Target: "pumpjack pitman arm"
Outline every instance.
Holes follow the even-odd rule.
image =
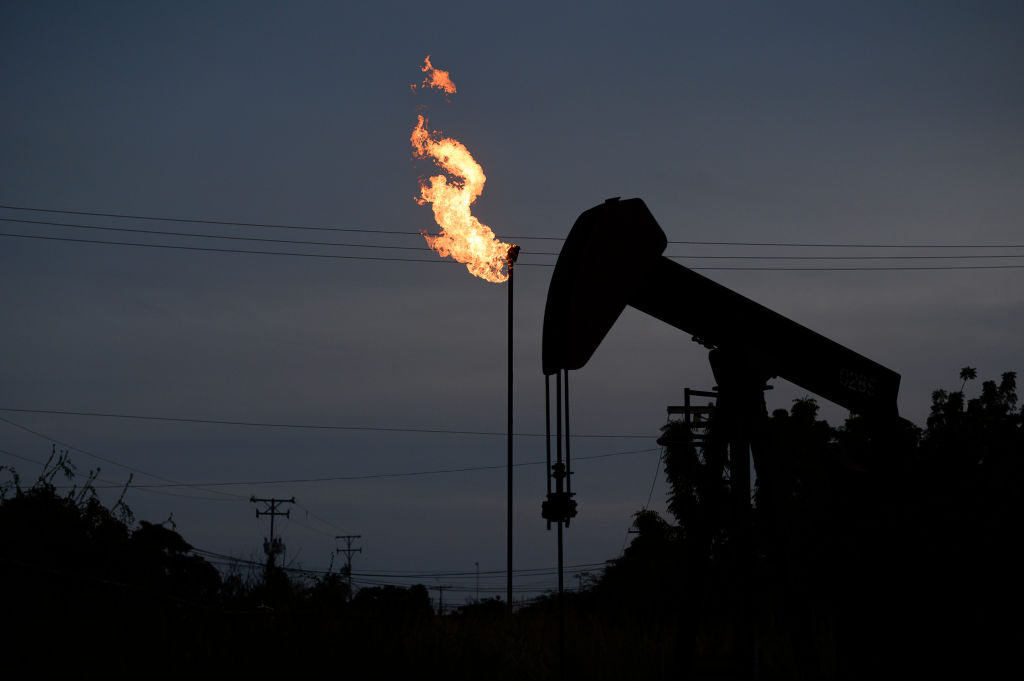
[[[611,199],[579,215],[561,250],[550,284],[544,318],[542,353],[543,372],[549,376],[563,369],[578,369],[585,365],[627,304],[682,330],[707,347],[719,349],[765,378],[778,376],[859,414],[896,417],[899,374],[661,255],[667,246],[667,237],[641,199]]]

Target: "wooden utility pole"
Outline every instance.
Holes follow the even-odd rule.
[[[438,615],[441,616],[444,614],[443,591],[446,589],[452,588],[452,585],[444,584],[440,584],[431,588],[435,589],[439,591],[439,600]]]
[[[336,553],[344,553],[346,557],[345,573],[348,580],[348,600],[351,601],[352,597],[352,572],[351,561],[353,553],[361,553],[362,548],[352,548],[353,541],[361,538],[361,535],[339,535],[334,538],[343,540],[346,544],[345,548],[340,548],[336,549]]]
[[[269,542],[265,542],[264,550],[267,554],[267,561],[265,577],[270,573],[274,566],[274,561],[276,554],[281,552],[282,547],[279,540],[275,539],[275,517],[279,515],[290,517],[290,511],[279,511],[278,508],[281,504],[288,503],[295,504],[295,498],[284,499],[270,498],[257,498],[251,495],[250,500],[251,503],[261,503],[266,504],[265,510],[256,509],[256,514],[257,518],[264,515],[270,515],[270,535]]]

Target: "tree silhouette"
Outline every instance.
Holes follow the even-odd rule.
[[[966,366],[961,369],[960,373],[960,377],[963,382],[960,391],[962,394],[968,380],[973,380],[977,378],[977,374],[976,369],[972,367]]]
[[[262,579],[220,573],[196,554],[171,523],[136,522],[122,499],[106,509],[92,488],[93,471],[82,484],[66,453],[55,453],[39,478],[28,487],[11,467],[0,489],[0,595],[9,653],[5,661],[25,660],[38,672],[43,661],[92,659],[99,650],[114,652],[106,665],[124,673],[157,663],[164,669],[224,662],[261,672],[300,658],[314,665],[348,659],[347,671],[394,677],[442,670],[449,678],[557,678],[554,631],[565,606],[568,656],[580,678],[723,678],[728,674],[737,605],[729,466],[721,437],[695,442],[684,424],[672,422],[662,429],[664,471],[669,485],[667,516],[645,508],[635,513],[630,544],[601,574],[564,599],[542,598],[509,616],[499,599],[481,601],[445,618],[434,617],[426,587],[373,586],[348,595],[346,580],[336,573],[314,576],[286,567],[275,572],[281,597],[272,608],[258,607],[268,594]],[[852,416],[837,428],[820,419],[817,401],[805,396],[766,418],[756,453],[754,606],[761,678],[826,679],[922,678],[957,672],[966,678],[988,678],[1016,663],[1024,633],[1024,583],[1018,546],[1024,513],[1024,428],[1013,371],[983,382],[970,397],[964,391],[977,372],[964,366],[960,391],[936,389],[923,431],[905,421]]]

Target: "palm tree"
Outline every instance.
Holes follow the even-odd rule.
[[[977,373],[976,369],[972,367],[967,366],[962,368],[960,372],[960,377],[963,381],[960,393],[962,394],[968,380],[972,380],[976,379]]]

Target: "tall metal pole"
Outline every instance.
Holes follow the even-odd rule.
[[[506,601],[508,614],[512,613],[513,591],[513,317],[514,267],[520,248],[514,245],[509,248],[508,255],[508,289],[507,344],[508,362],[507,381],[508,390],[507,399],[507,590]]]

